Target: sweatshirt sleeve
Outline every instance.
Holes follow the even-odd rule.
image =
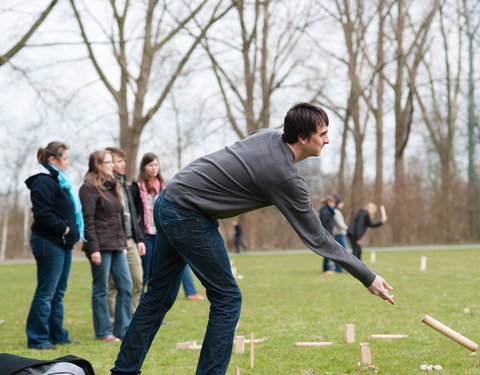
[[[92,252],[100,251],[99,243],[96,232],[95,225],[95,213],[97,201],[97,195],[89,185],[83,184],[80,189],[79,194],[81,202],[85,228],[84,227],[84,232],[86,241],[84,244],[84,249],[88,255],[94,253]]]
[[[38,176],[33,182],[30,188],[31,192],[32,211],[35,220],[43,231],[56,234],[62,234],[66,231],[67,225],[66,219],[61,217],[54,208],[55,195],[56,195],[59,188],[57,183],[50,176],[44,175],[46,176]]]
[[[324,229],[318,216],[314,210],[309,197],[307,187],[301,178],[291,178],[279,185],[272,198],[274,205],[279,209],[302,240],[311,250],[319,255],[330,258],[344,268],[367,287],[371,285],[376,276],[368,267],[350,253],[348,252]]]
[[[335,225],[340,229],[346,231],[348,228],[347,224],[345,222],[343,214],[339,209],[335,209],[334,218]]]

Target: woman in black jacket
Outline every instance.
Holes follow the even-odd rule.
[[[374,218],[377,211],[377,206],[373,203],[368,203],[365,207],[359,210],[356,215],[351,222],[349,226],[347,231],[347,235],[351,244],[352,248],[352,252],[354,256],[361,260],[362,250],[361,243],[361,239],[368,227],[375,228],[383,225],[387,220],[387,218],[382,216],[382,217],[380,222],[371,222]]]
[[[123,226],[123,212],[121,187],[113,176],[113,156],[110,151],[104,150],[91,153],[89,160],[89,168],[80,191],[80,197],[83,208],[86,241],[82,249],[90,260],[93,280],[92,285],[92,299],[93,321],[96,338],[104,342],[119,341],[123,336],[130,321],[130,314],[132,283],[126,257],[124,251],[126,247],[126,238]],[[115,307],[113,329],[110,317],[108,303],[108,280],[111,272],[117,292]]]
[[[38,165],[36,170],[25,182],[30,191],[34,221],[31,227],[30,243],[37,266],[37,286],[27,320],[26,329],[29,348],[40,349],[55,349],[55,344],[77,343],[69,339],[68,332],[63,326],[63,298],[66,290],[71,264],[73,246],[83,234],[83,222],[81,206],[77,195],[72,188],[71,182],[65,171],[69,165],[67,145],[61,142],[50,142],[46,148],[39,148],[37,155]]]

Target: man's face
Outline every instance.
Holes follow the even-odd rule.
[[[329,144],[329,139],[327,134],[328,132],[328,126],[324,125],[318,125],[317,128],[317,132],[311,135],[310,139],[300,139],[302,146],[303,150],[308,157],[313,156],[319,156],[324,145]]]
[[[113,171],[118,174],[123,175],[125,174],[126,165],[125,158],[117,156],[118,155],[113,155],[113,163],[114,163],[113,167]]]

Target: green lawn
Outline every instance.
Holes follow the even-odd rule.
[[[377,252],[375,264],[370,264],[368,251],[364,256],[367,264],[391,283],[397,304],[393,306],[371,295],[356,279],[344,274],[325,276],[321,274],[322,258],[313,254],[240,256],[231,256],[243,278],[238,281],[243,293],[242,313],[236,334],[248,336],[251,331],[258,337],[268,337],[269,341],[255,345],[255,369],[249,369],[248,344],[246,355],[233,355],[227,374],[234,374],[234,367],[239,365],[242,374],[280,374],[291,375],[376,373],[359,364],[360,355],[359,342],[370,342],[372,361],[378,374],[407,375],[426,373],[419,368],[423,364],[441,364],[444,368],[441,374],[447,375],[480,374],[479,357],[469,356],[471,352],[420,322],[422,315],[426,313],[480,344],[480,249],[476,250]],[[65,326],[70,332],[71,338],[80,341],[81,345],[59,347],[57,351],[34,351],[26,348],[25,321],[35,286],[36,273],[34,264],[16,264],[0,265],[0,321],[0,351],[34,358],[54,358],[71,353],[90,360],[98,374],[108,374],[119,348],[119,343],[102,343],[94,339],[90,303],[91,277],[88,262],[74,262],[65,301]],[[192,350],[177,350],[174,343],[194,340],[201,343],[208,316],[208,301],[185,301],[182,291],[155,340],[142,369],[142,374],[171,375],[194,374],[199,352]],[[320,339],[324,341],[333,341],[334,345],[329,347],[297,348],[292,345],[297,341],[316,341]],[[355,324],[356,344],[344,343],[344,324]],[[407,339],[373,340],[368,336],[377,333],[409,334]],[[419,271],[421,255],[428,256],[427,271]]]

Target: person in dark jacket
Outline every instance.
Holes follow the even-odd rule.
[[[64,314],[63,299],[66,290],[71,264],[73,246],[83,234],[83,221],[81,205],[77,195],[72,188],[71,182],[65,171],[69,164],[68,160],[69,152],[65,143],[55,141],[48,144],[46,148],[39,148],[37,154],[38,163],[36,170],[25,182],[30,192],[33,216],[33,222],[31,229],[30,243],[37,266],[37,286],[27,319],[26,330],[29,348],[40,349],[56,349],[55,344],[65,344],[78,343],[69,338],[68,332],[63,326],[63,318]]]
[[[333,197],[329,196],[322,200],[322,206],[319,213],[320,220],[324,229],[331,235],[333,234],[334,217],[335,201]],[[323,274],[334,274],[334,263],[328,258],[324,257],[323,262]]]
[[[131,299],[132,283],[124,250],[126,246],[126,238],[123,226],[123,211],[121,187],[113,176],[113,154],[106,150],[93,152],[90,156],[88,172],[80,189],[80,198],[82,203],[85,226],[85,241],[82,248],[90,261],[93,280],[92,285],[92,299],[93,321],[96,338],[104,342],[117,341],[123,337],[130,320]],[[108,279],[111,272],[117,292],[115,308],[113,330],[109,314],[108,299]]]
[[[362,237],[365,233],[368,227],[375,228],[383,225],[387,220],[387,218],[382,216],[381,221],[379,222],[372,222],[377,211],[377,206],[373,203],[368,203],[365,207],[359,210],[351,222],[348,228],[347,233],[350,242],[352,247],[352,251],[354,256],[361,260],[362,253],[361,240]]]
[[[133,199],[130,190],[130,186],[127,185],[125,173],[126,167],[126,154],[124,150],[118,147],[108,147],[106,150],[110,151],[113,156],[113,174],[122,188],[124,229],[127,240],[127,259],[131,278],[133,283],[131,313],[133,315],[139,303],[143,288],[143,270],[141,257],[145,255],[146,251],[144,240],[144,234],[139,226],[137,214]],[[109,278],[109,298],[110,316],[113,318],[116,294],[112,277]]]

